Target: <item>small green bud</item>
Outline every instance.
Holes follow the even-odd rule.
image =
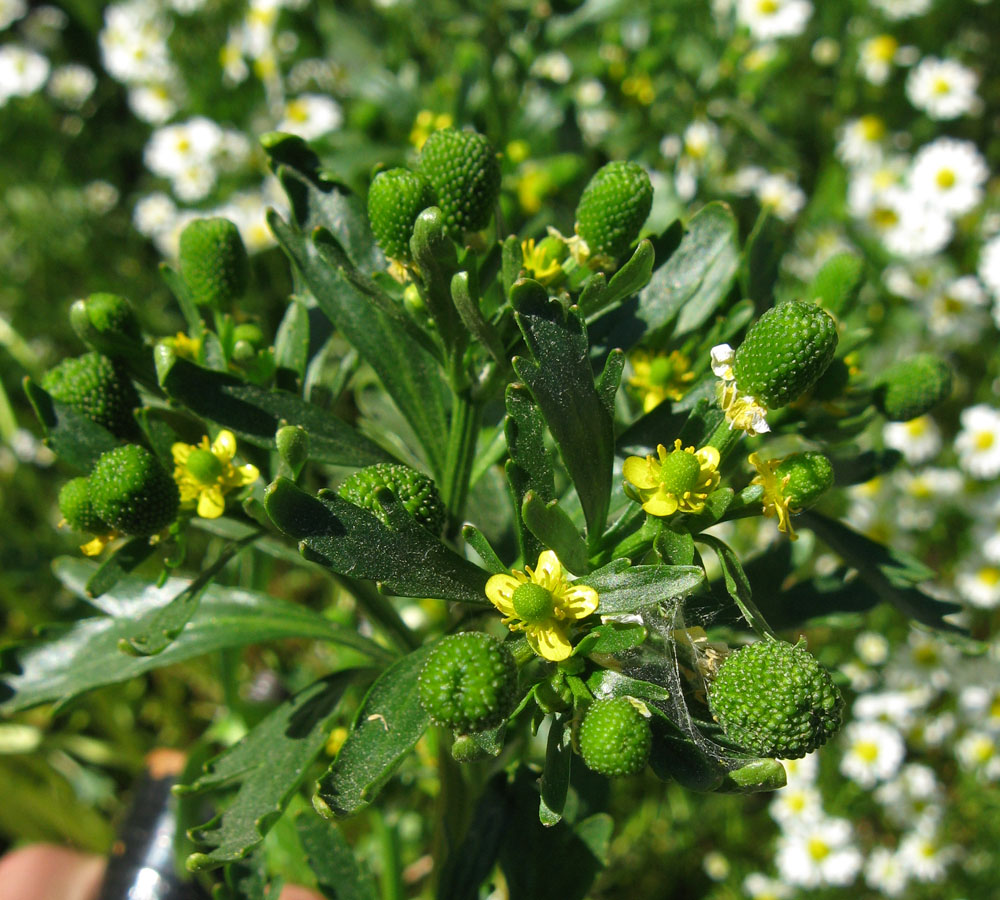
[[[423,526],[435,534],[439,534],[444,525],[446,514],[444,506],[434,482],[426,476],[404,465],[391,463],[380,463],[358,470],[343,482],[338,490],[339,496],[374,513],[385,524],[387,519],[375,495],[379,488],[388,488],[400,501],[406,510]]]
[[[140,327],[132,307],[124,297],[108,293],[93,293],[88,298],[77,300],[72,304],[69,315],[71,327],[84,343],[103,354],[113,357],[132,354],[142,346],[142,336]]]
[[[428,137],[421,150],[420,171],[432,186],[437,206],[441,209],[448,231],[454,239],[460,240],[464,232],[480,230],[488,224],[500,190],[501,170],[495,151],[484,136],[474,131],[448,128],[435,131]]]
[[[136,444],[126,444],[106,452],[98,460],[90,476],[90,491],[94,510],[98,517],[116,530],[128,535],[147,536],[157,533],[176,518],[179,504],[179,493],[176,483],[150,451]]]
[[[653,191],[649,177],[643,168],[635,162],[615,161],[607,164],[596,172],[584,190],[576,210],[576,232],[586,242],[592,259],[613,261],[624,255],[629,246],[637,237],[651,210]]]
[[[90,490],[89,479],[85,477],[77,477],[67,482],[60,491],[58,501],[60,511],[69,526],[75,531],[96,534],[105,534],[110,530],[108,526],[94,511]]]
[[[195,219],[185,227],[180,236],[179,249],[180,272],[196,304],[224,311],[244,294],[249,278],[249,264],[247,254],[238,229],[234,223],[222,217]]]
[[[588,707],[578,732],[578,746],[585,763],[592,770],[607,776],[623,776],[637,774],[643,770],[649,758],[652,740],[652,733],[648,721],[626,696],[597,700]]]
[[[891,421],[906,422],[924,415],[950,396],[952,388],[952,370],[946,362],[933,354],[920,354],[898,362],[882,372],[878,378],[874,398],[877,408]]]
[[[308,459],[309,453],[309,438],[308,433],[302,426],[288,425],[278,429],[275,436],[275,442],[280,458],[288,467],[296,478]]]
[[[780,408],[795,400],[813,385],[830,364],[838,343],[837,327],[831,316],[812,302],[788,301],[766,311],[750,329],[745,339],[736,351],[733,366],[736,384],[740,391],[753,397],[770,409]]]
[[[479,732],[495,727],[505,720],[515,706],[517,692],[517,669],[509,650],[492,636],[477,632],[462,632],[444,638],[434,647],[421,670],[418,681],[419,701],[433,722],[461,733]]]
[[[806,451],[786,456],[776,469],[776,474],[782,486],[782,494],[787,499],[792,510],[798,512],[813,506],[833,484],[834,480],[833,468],[828,458],[821,453],[814,451]]]
[[[94,351],[64,360],[45,374],[40,384],[56,400],[69,406],[118,437],[126,438],[138,438],[139,430],[132,411],[140,405],[140,398],[121,365]]]
[[[803,757],[823,744],[840,729],[844,701],[830,675],[804,647],[772,639],[765,639],[735,651],[726,658],[709,688],[708,698],[711,711],[728,738],[739,747],[762,756],[793,759]]]
[[[369,189],[367,204],[372,231],[379,246],[390,259],[409,262],[411,258],[410,241],[417,216],[425,209],[434,205],[434,194],[429,182],[421,175],[402,168],[395,168],[377,173]]]

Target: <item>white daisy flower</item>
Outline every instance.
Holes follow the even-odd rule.
[[[780,881],[768,877],[761,873],[755,872],[747,875],[744,879],[742,885],[743,890],[748,900],[790,900],[794,893],[794,888]]]
[[[986,727],[995,731],[1000,731],[1000,686],[994,685],[967,685],[959,692],[959,707],[969,721]]]
[[[983,560],[964,563],[955,576],[955,586],[961,598],[975,608],[992,609],[1000,605],[1000,564]]]
[[[775,861],[781,879],[786,883],[803,887],[819,887],[825,885],[845,886],[853,882],[862,865],[862,855],[853,842],[853,833],[850,823],[846,819],[824,818],[815,821],[803,822],[796,831],[783,833],[779,839],[776,852]]]
[[[885,846],[877,846],[871,852],[865,865],[864,872],[864,878],[867,885],[874,890],[878,891],[880,896],[893,897],[899,897],[903,895],[909,880],[909,873],[897,854]]]
[[[144,151],[144,160],[150,171],[159,176],[172,179],[194,166],[208,165],[219,148],[222,137],[222,129],[213,121],[204,117],[195,117],[187,121],[162,127],[153,132]]]
[[[682,136],[682,146],[684,154],[692,159],[698,161],[707,160],[713,152],[717,155],[719,149],[720,131],[717,125],[710,121],[701,119],[691,122],[685,129]]]
[[[574,73],[572,63],[567,55],[560,51],[552,51],[537,56],[531,66],[530,72],[534,77],[544,78],[559,84],[567,84]]]
[[[50,76],[47,88],[48,94],[58,103],[70,109],[79,110],[91,96],[97,85],[97,78],[94,72],[86,66],[77,64],[66,64],[55,69]]]
[[[881,158],[887,133],[885,122],[878,116],[870,114],[846,122],[840,132],[835,151],[838,158],[847,165],[856,165],[876,162]]]
[[[780,760],[786,772],[786,782],[788,787],[814,784],[818,776],[818,754],[814,752],[803,757],[792,760]]]
[[[135,85],[129,89],[127,98],[129,106],[137,118],[152,125],[162,125],[177,113],[179,105],[176,95],[176,91],[166,84],[150,84]]]
[[[859,720],[881,721],[903,731],[908,731],[916,724],[918,716],[934,698],[934,692],[928,685],[897,690],[889,690],[867,693],[858,697],[852,708],[854,717]]]
[[[984,159],[973,142],[942,137],[921,148],[914,158],[910,176],[911,188],[930,205],[956,217],[967,213],[981,202],[983,195],[983,186],[990,174]]]
[[[980,278],[990,291],[996,301],[1000,304],[1000,234],[997,234],[984,244],[980,250],[979,261],[977,270]]]
[[[978,104],[976,92],[978,77],[972,70],[953,60],[930,56],[923,59],[909,73],[905,88],[907,96],[914,107],[926,113],[929,118],[937,120],[950,120],[972,112]]]
[[[808,783],[801,783],[786,787],[775,793],[769,805],[769,813],[784,830],[795,829],[800,822],[815,820],[823,816],[822,797],[817,787]]]
[[[916,880],[924,882],[938,882],[944,879],[947,868],[957,857],[957,847],[942,844],[939,828],[935,821],[920,820],[913,829],[901,839],[898,850],[898,855],[904,867]]]
[[[890,252],[902,258],[911,259],[930,256],[944,249],[951,240],[954,230],[953,222],[941,211],[927,205],[924,199],[911,190],[891,186],[880,194],[866,220]]]
[[[0,29],[4,29],[8,27],[27,13],[27,5],[24,0],[0,0]]]
[[[278,125],[277,130],[295,134],[306,140],[312,140],[339,128],[343,121],[343,114],[340,105],[329,96],[317,94],[304,94],[287,102],[284,111],[284,117]]]
[[[784,37],[792,37],[802,33],[812,13],[812,4],[806,0],[737,0],[737,18],[740,23],[746,25],[754,37],[761,41]]]
[[[956,758],[963,769],[975,772],[991,781],[997,780],[1000,776],[1000,748],[994,735],[982,730],[970,730],[955,742],[954,749]]]
[[[757,196],[762,206],[769,208],[777,218],[787,222],[793,220],[805,205],[806,197],[804,193],[792,179],[782,174],[770,174],[759,182],[756,189]]]
[[[932,769],[926,765],[918,763],[911,763],[904,766],[897,777],[879,786],[874,793],[874,797],[893,821],[901,825],[907,825],[919,817],[936,818],[941,812],[942,790]]]
[[[890,646],[888,640],[882,633],[873,631],[865,631],[857,635],[854,642],[854,649],[860,659],[867,665],[876,666],[883,664],[888,659]]]
[[[850,170],[847,191],[847,210],[853,219],[866,219],[873,213],[886,190],[903,188],[910,161],[904,156],[895,155],[887,158],[881,157],[871,162],[859,165]]]
[[[152,237],[170,228],[177,214],[177,207],[173,200],[166,194],[162,192],[155,192],[142,198],[136,203],[133,213],[133,224],[140,233],[148,237]]]
[[[980,338],[984,324],[988,299],[982,286],[975,276],[967,275],[949,281],[930,295],[928,302],[928,322],[930,329],[935,335],[969,341],[975,341]]]
[[[985,480],[993,478],[1000,474],[1000,411],[985,404],[979,404],[962,410],[960,419],[962,429],[955,440],[955,448],[958,454],[960,466],[975,479]]]
[[[871,0],[871,5],[882,12],[889,20],[900,20],[921,15],[931,8],[933,0]]]
[[[99,35],[99,43],[104,67],[114,78],[127,84],[164,81],[172,71],[167,39],[172,28],[158,4],[140,0],[129,0],[129,2],[114,4],[105,8],[104,25]]]
[[[928,414],[905,422],[889,422],[884,425],[882,435],[885,446],[898,450],[909,464],[916,465],[929,461],[940,451],[942,443],[940,431],[934,420]]]
[[[881,34],[864,41],[859,46],[858,70],[864,78],[872,84],[880,86],[886,83],[890,75],[899,50],[899,42],[895,37],[889,34]]]
[[[843,734],[843,740],[847,748],[842,757],[840,764],[840,772],[864,788],[872,788],[878,783],[892,778],[898,771],[906,753],[905,744],[899,730],[881,721],[855,721],[848,725]]]
[[[590,78],[579,83],[574,92],[574,96],[576,101],[580,106],[587,107],[595,106],[602,102],[605,96],[605,89],[602,83],[598,79]]]
[[[0,47],[0,106],[4,105],[11,97],[26,97],[36,93],[45,83],[50,73],[50,63],[46,57],[27,47],[12,42]]]

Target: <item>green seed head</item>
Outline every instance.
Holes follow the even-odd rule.
[[[460,240],[464,232],[480,230],[488,224],[500,189],[501,174],[496,152],[484,136],[475,131],[448,129],[437,130],[429,136],[421,149],[420,170],[432,187],[437,206],[441,209],[447,229],[453,238]]]
[[[686,492],[693,491],[698,484],[701,468],[698,458],[693,454],[682,449],[672,451],[662,463],[660,471],[660,479],[666,490],[679,497],[683,496]]]
[[[649,758],[652,739],[650,726],[646,719],[626,696],[618,698],[597,700],[588,707],[578,732],[578,746],[585,763],[592,770],[607,776],[621,776],[637,774],[644,768]]]
[[[245,292],[249,276],[249,264],[247,254],[238,229],[234,223],[220,216],[193,220],[182,231],[179,244],[179,260],[181,274],[196,303],[222,311],[231,307]]]
[[[553,598],[550,591],[540,585],[528,582],[520,585],[514,590],[512,598],[515,614],[523,621],[528,624],[538,624],[547,620],[552,616],[554,609]]]
[[[834,475],[833,468],[828,458],[820,452],[806,451],[788,456],[778,466],[776,472],[779,482],[788,477],[781,491],[793,509],[800,511],[813,506],[834,483]]]
[[[338,493],[343,499],[369,510],[383,522],[387,522],[384,511],[376,498],[377,491],[383,487],[392,491],[410,514],[423,526],[438,535],[444,524],[446,514],[444,506],[434,482],[426,476],[404,465],[391,463],[379,463],[359,470],[341,484]]]
[[[96,352],[89,352],[79,357],[65,359],[44,375],[41,385],[54,399],[71,407],[92,421],[111,431],[115,436],[127,439],[138,437],[139,430],[132,411],[141,404],[139,396],[121,365]]]
[[[377,173],[371,184],[367,201],[370,224],[377,242],[388,258],[407,262],[411,260],[410,239],[413,233],[414,223],[422,210],[434,205],[434,194],[428,181],[421,175],[402,168],[395,168]]]
[[[752,326],[743,342],[736,351],[733,368],[737,387],[772,409],[780,408],[798,398],[816,382],[830,364],[838,342],[837,327],[831,316],[813,303],[802,301],[788,301],[770,309]]]
[[[199,483],[207,485],[214,484],[223,473],[223,464],[210,450],[200,448],[192,451],[187,459],[187,470]]]
[[[517,668],[507,647],[489,635],[476,632],[464,632],[443,638],[431,652],[421,671],[418,682],[418,696],[423,707],[433,722],[461,733],[477,732],[496,727],[508,716],[514,706],[517,694]]]
[[[875,396],[876,407],[891,421],[905,422],[924,415],[950,396],[952,388],[952,370],[945,361],[931,354],[922,354],[900,361],[887,369],[879,376]]]
[[[179,492],[175,482],[149,450],[139,445],[128,444],[113,449],[103,454],[96,463],[90,477],[90,491],[94,509],[99,518],[116,530],[128,535],[149,536],[161,530],[175,518],[179,503]]]
[[[649,177],[641,166],[634,162],[614,161],[605,165],[594,174],[581,196],[576,212],[576,232],[586,241],[592,258],[615,260],[623,255],[638,235],[649,214],[652,204],[653,190]]]
[[[738,650],[727,657],[711,685],[708,694],[710,708],[728,738],[739,747],[762,756],[793,759],[802,757],[822,745],[840,729],[844,701],[830,675],[804,648],[776,640],[766,639]]]
[[[110,530],[106,523],[101,520],[94,510],[90,490],[89,479],[85,477],[79,477],[71,480],[64,485],[59,494],[58,502],[60,511],[65,520],[74,531],[96,534],[105,534]]]

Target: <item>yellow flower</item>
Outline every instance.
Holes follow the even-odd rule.
[[[557,234],[550,234],[537,243],[533,238],[523,241],[521,245],[523,264],[524,269],[531,274],[533,278],[543,285],[550,285],[561,279],[564,274],[561,263],[568,255],[568,248],[566,242]]]
[[[105,534],[96,536],[88,542],[80,546],[80,549],[83,554],[89,557],[100,555],[107,545],[121,536],[119,532],[113,530]]]
[[[720,479],[718,469],[720,454],[716,447],[706,446],[696,451],[693,447],[682,448],[681,441],[677,438],[673,450],[669,452],[662,444],[657,447],[658,460],[652,456],[627,458],[622,468],[626,480],[625,491],[633,499],[641,503],[644,510],[653,516],[668,516],[677,512],[698,513],[704,509],[706,497],[718,486]]]
[[[776,472],[783,459],[762,460],[755,451],[749,455],[748,460],[755,468],[758,474],[752,479],[751,484],[762,486],[764,490],[763,503],[763,515],[769,517],[778,516],[778,530],[789,535],[790,540],[797,540],[797,535],[790,521],[789,499],[784,496],[783,489],[790,479],[790,474],[780,478]]]
[[[642,397],[644,412],[649,412],[665,400],[680,400],[687,390],[687,386],[695,377],[690,368],[690,359],[676,349],[668,355],[655,355],[638,349],[629,357],[633,373],[627,384]]]
[[[175,465],[174,478],[179,488],[182,507],[188,508],[197,507],[197,515],[204,518],[216,518],[223,514],[225,507],[224,495],[232,490],[253,483],[259,476],[259,471],[255,466],[248,464],[238,467],[234,466],[232,462],[236,452],[236,441],[232,432],[223,429],[210,446],[208,437],[203,437],[198,445],[176,443],[171,447]]]
[[[432,110],[423,109],[418,113],[411,131],[409,138],[414,147],[419,150],[433,131],[439,130],[450,127],[453,123],[452,116],[446,113],[435,114]]]
[[[512,574],[497,574],[488,579],[485,590],[488,599],[505,617],[502,622],[512,631],[523,631],[533,651],[547,660],[560,661],[569,658],[573,648],[567,633],[572,622],[583,619],[595,612],[598,606],[598,593],[591,587],[566,581],[560,561],[552,550],[541,552],[535,570],[526,565],[524,571],[515,570]]]
[[[178,332],[174,338],[167,339],[176,356],[197,362],[201,347],[201,341],[198,339],[193,339],[183,332]]]

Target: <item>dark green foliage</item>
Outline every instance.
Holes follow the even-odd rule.
[[[449,233],[459,240],[464,232],[480,230],[488,224],[500,187],[500,168],[495,151],[484,136],[472,130],[442,129],[431,134],[423,145],[420,160],[420,171],[432,186],[437,206],[442,210]]]
[[[433,192],[429,183],[423,176],[403,168],[395,168],[378,173],[373,180],[368,193],[367,208],[372,231],[379,245],[389,258],[404,261],[410,261],[411,256],[409,244],[415,221],[420,212],[434,204]]]
[[[120,366],[107,357],[94,351],[78,357],[66,359],[47,372],[42,380],[42,386],[54,399],[69,406],[118,437],[129,438],[138,436],[138,428],[132,411],[141,404],[138,394]]]
[[[579,730],[578,741],[581,754],[587,766],[598,773],[609,776],[621,776],[637,774],[644,768],[649,758],[652,736],[650,725],[646,719],[626,696],[597,700],[587,710]]]
[[[583,192],[576,210],[576,231],[587,243],[591,256],[614,260],[623,255],[631,243],[635,240],[651,209],[653,192],[649,177],[638,163],[616,160],[605,165],[593,176]]]
[[[419,678],[419,696],[421,704],[434,723],[448,727],[459,733],[480,732],[498,725],[510,714],[517,698],[517,669],[509,650],[492,636],[477,632],[463,632],[446,637],[434,648],[422,669]]]
[[[171,522],[177,514],[179,499],[178,486],[150,451],[139,445],[127,444],[104,453],[97,462],[90,476],[91,496],[95,513],[116,530],[128,535],[145,536],[155,534]]]
[[[821,746],[840,729],[844,701],[830,675],[804,647],[772,639],[766,639],[739,649],[726,658],[710,687],[708,694],[710,709],[729,739],[745,750],[764,756],[793,759],[802,757]]]
[[[371,511],[385,524],[386,518],[376,496],[377,490],[387,488],[395,494],[408,512],[422,525],[437,535],[445,524],[445,509],[436,486],[430,478],[404,465],[391,463],[379,463],[359,470],[342,483],[338,492],[342,498]]]
[[[238,229],[231,221],[220,217],[193,220],[185,227],[180,236],[179,254],[180,272],[196,304],[224,311],[245,292],[249,276],[248,257]]]
[[[894,364],[880,374],[874,399],[877,407],[890,421],[905,422],[925,414],[950,396],[952,388],[952,370],[944,360],[932,354],[920,354]]]
[[[752,327],[736,352],[733,367],[737,387],[770,408],[782,407],[796,399],[814,384],[830,364],[838,342],[836,323],[830,315],[811,302],[790,301],[767,310]]]

